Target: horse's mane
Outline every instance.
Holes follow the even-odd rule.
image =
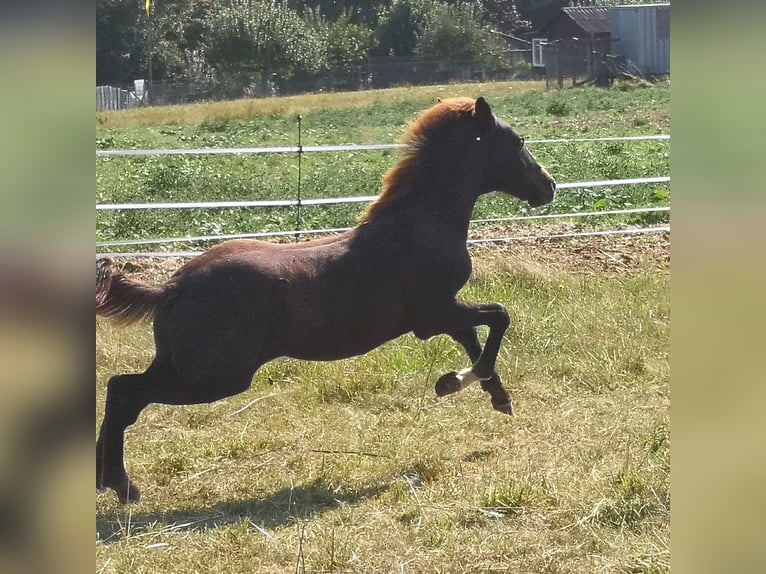
[[[403,138],[403,143],[407,146],[399,163],[386,173],[383,177],[383,187],[376,201],[372,203],[360,219],[361,223],[369,222],[378,214],[392,204],[407,196],[414,191],[413,187],[406,184],[414,172],[418,169],[423,150],[446,123],[453,122],[462,116],[473,115],[475,107],[475,100],[471,98],[456,98],[442,100],[409,124]]]

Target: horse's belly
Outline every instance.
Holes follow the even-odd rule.
[[[369,269],[362,264],[349,267],[337,265],[311,276],[301,276],[279,283],[279,314],[284,320],[275,326],[280,354],[307,360],[336,360],[363,354],[406,332],[407,316],[400,282],[375,268]]]
[[[330,328],[297,334],[292,343],[286,346],[284,355],[301,360],[322,361],[329,361],[343,359],[364,354],[405,333],[403,330],[384,329],[374,333],[364,333],[358,330],[334,329]]]
[[[279,331],[279,354],[298,359],[324,361],[343,359],[364,354],[401,335],[407,331],[400,313],[393,311],[371,313],[361,309],[355,313],[345,314],[303,313],[294,316]]]

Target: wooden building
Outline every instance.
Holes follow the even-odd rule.
[[[545,37],[548,42],[559,41],[565,41],[588,42],[591,51],[606,53],[610,52],[611,38],[611,31],[610,8],[603,6],[587,6],[583,7],[564,7],[540,29],[540,36]]]
[[[595,66],[611,49],[611,29],[610,8],[603,6],[586,6],[582,7],[564,7],[541,28],[533,39],[533,65],[546,68],[546,77],[559,79],[557,84],[561,85],[564,77],[571,77],[574,81],[579,77],[591,77]]]

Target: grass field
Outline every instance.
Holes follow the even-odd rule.
[[[498,369],[516,402],[513,418],[495,412],[478,386],[441,400],[433,394],[433,383],[444,372],[467,366],[467,360],[452,341],[441,336],[425,343],[406,336],[360,358],[328,364],[280,360],[261,368],[248,392],[214,404],[189,407],[150,406],[127,435],[127,465],[144,494],[138,506],[120,507],[112,493],[96,498],[96,564],[98,572],[404,572],[655,573],[669,570],[669,294],[666,237],[654,236],[497,248],[473,248],[475,272],[463,295],[469,300],[502,302],[514,320],[501,352]],[[106,380],[112,373],[142,370],[152,357],[150,327],[119,329],[99,320],[97,324],[97,416],[101,418]],[[171,271],[176,262],[137,270],[157,280]]]
[[[346,94],[324,94],[97,114],[96,147],[101,149],[229,147],[297,145],[297,113],[302,114],[303,145],[385,143],[398,143],[407,123],[439,97],[485,94],[497,113],[529,139],[650,135],[669,132],[670,87],[666,82],[650,87],[606,90],[593,88],[544,92],[538,82],[518,82],[401,89]],[[296,156],[266,156],[148,157],[135,158],[107,157],[97,158],[97,203],[197,201],[296,198],[298,189]],[[288,230],[295,230],[296,214],[290,208],[260,209],[97,212],[96,237],[98,242]],[[559,182],[663,176],[669,173],[669,142],[665,141],[534,144],[532,150]],[[302,161],[301,197],[376,196],[382,175],[398,160],[396,152],[307,154]],[[542,214],[669,205],[669,185],[647,185],[574,189],[560,193],[555,203],[533,212]],[[301,209],[301,228],[309,229],[353,226],[365,205],[356,204],[337,207],[309,207]],[[531,213],[526,207],[505,197],[489,196],[481,199],[474,214],[478,218],[515,216]],[[586,225],[604,226],[647,224],[668,221],[667,213],[584,219]],[[177,243],[164,248],[174,250],[200,246],[192,243]],[[151,245],[133,249],[157,250]]]

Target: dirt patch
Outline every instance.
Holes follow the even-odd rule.
[[[539,267],[547,270],[574,273],[623,273],[649,269],[668,270],[670,263],[670,233],[666,231],[626,235],[577,236],[573,237],[528,239],[501,244],[477,245],[471,247],[473,256],[480,259],[490,259],[500,257],[525,262],[533,262]]]
[[[610,235],[520,239],[504,243],[470,245],[470,250],[474,258],[482,260],[502,259],[533,263],[546,270],[576,273],[625,273],[648,269],[668,270],[670,263],[670,233],[666,231],[629,235]],[[167,279],[190,258],[186,257],[144,257],[124,258],[115,258],[116,266],[136,278],[153,283],[159,283]],[[472,238],[515,237],[526,237],[528,232],[504,228],[502,232],[486,229],[479,234],[472,234]],[[573,230],[560,228],[550,235],[565,235]]]

